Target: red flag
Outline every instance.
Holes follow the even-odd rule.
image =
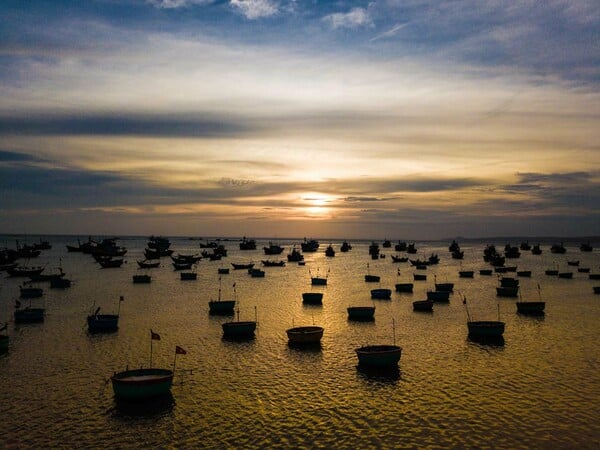
[[[184,355],[187,354],[186,350],[179,346],[176,346],[176,354],[180,354]]]
[[[151,339],[154,340],[159,340],[161,339],[159,334],[158,333],[154,333],[151,329]]]

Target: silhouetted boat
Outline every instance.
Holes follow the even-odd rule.
[[[324,332],[324,328],[319,326],[301,326],[299,327],[294,327],[285,331],[287,335],[289,344],[298,345],[303,345],[316,344],[320,343],[322,337]]]
[[[325,253],[325,255],[328,257],[334,257],[335,255],[335,251],[331,244],[326,248]]]
[[[373,320],[375,311],[375,306],[352,306],[347,308],[348,316],[349,320],[356,320],[361,321]]]
[[[120,268],[124,261],[122,258],[115,259],[109,258],[111,259],[106,259],[98,261],[102,268]]]
[[[250,263],[242,264],[231,263],[233,267],[234,270],[246,270],[251,269],[253,268],[255,264],[254,263]]]
[[[600,280],[600,273],[590,273],[588,276],[589,279],[592,280]]]
[[[505,323],[500,321],[470,321],[467,323],[468,327],[468,333],[470,337],[483,338],[496,338],[502,336],[504,332],[505,328]]]
[[[145,269],[152,268],[156,268],[160,266],[160,260],[147,260],[139,261],[138,259],[137,263],[140,269],[141,268]]]
[[[387,300],[391,299],[392,290],[390,289],[383,288],[380,288],[376,289],[372,289],[371,292],[371,299],[376,299]]]
[[[457,250],[452,252],[451,257],[454,259],[460,260],[464,258],[464,251]]]
[[[151,283],[151,276],[146,274],[142,274],[138,275],[133,275],[133,283],[136,284],[146,284]]]
[[[15,267],[10,267],[6,268],[6,272],[12,277],[29,277],[41,274],[44,270],[44,267],[37,266],[33,267],[17,266]]]
[[[8,352],[9,348],[10,337],[9,336],[6,332],[7,328],[7,324],[6,323],[1,327],[0,328],[0,354],[2,354]]]
[[[71,287],[72,282],[68,279],[64,278],[54,278],[50,280],[50,287],[53,288],[57,288],[62,289]]]
[[[391,255],[392,261],[395,263],[403,263],[408,261],[410,259],[407,257],[403,257],[399,256]]]
[[[450,245],[449,245],[448,249],[450,253],[461,250],[460,249],[460,247],[457,241],[455,240],[454,239]]]
[[[463,270],[459,271],[459,277],[462,278],[473,278],[474,275],[474,271],[468,270]]]
[[[341,252],[347,252],[352,249],[352,246],[346,241],[344,241],[341,246],[340,249]]]
[[[286,263],[284,260],[276,261],[266,260],[262,260],[262,262],[263,266],[268,267],[284,267]]]
[[[269,242],[269,246],[267,247],[263,247],[263,248],[265,255],[277,255],[282,253],[284,249],[283,247],[273,243]]]
[[[566,253],[566,249],[563,244],[562,242],[559,244],[555,244],[551,246],[551,253],[559,254],[563,254]]]
[[[264,278],[266,273],[266,272],[260,269],[256,268],[250,268],[249,270],[248,268],[248,273],[254,278]]]
[[[407,250],[406,248],[407,253],[411,254],[415,254],[417,253],[417,249],[415,245],[415,243],[410,243],[409,245],[408,243]]]
[[[20,286],[20,298],[25,298],[23,299],[31,298],[35,298],[42,297],[43,295],[43,290],[42,288],[26,286]]]
[[[532,247],[531,251],[533,255],[541,255],[542,253],[542,251],[539,244],[537,244]]]
[[[594,294],[600,294],[600,286],[594,286],[593,289]]]
[[[572,279],[573,277],[573,272],[559,272],[557,276],[559,277],[557,278],[568,279]]]
[[[117,314],[99,314],[101,307],[97,307],[94,313],[87,316],[87,320],[88,330],[91,333],[112,332],[118,330],[118,326],[121,302],[124,300],[123,296],[120,296],[118,306]]]
[[[450,291],[441,291],[437,290],[435,291],[427,291],[426,296],[427,294],[427,300],[430,300],[436,302],[448,302],[450,297]]]
[[[197,280],[197,273],[195,272],[180,272],[180,280],[185,281],[192,281]]]
[[[21,302],[17,300],[15,303],[14,319],[15,323],[36,323],[44,321],[45,313],[45,308],[37,307],[31,307],[31,302],[28,307],[22,308],[21,306]]]
[[[226,322],[222,324],[223,333],[225,337],[236,338],[246,338],[253,337],[257,326],[257,321],[240,321],[239,318],[239,308],[237,312],[238,316],[238,321]],[[255,313],[256,315],[256,308]]]
[[[305,304],[318,305],[322,304],[323,294],[323,293],[312,292],[308,292],[306,293],[302,293],[302,297],[304,305]]]
[[[421,300],[415,301],[413,303],[413,311],[426,312],[432,312],[433,310],[434,301],[429,299],[425,300]]]
[[[436,291],[440,291],[453,292],[454,284],[455,283],[439,283],[435,282],[435,289]]]
[[[304,255],[299,251],[295,248],[292,248],[292,249],[291,253],[287,255],[287,258],[288,262],[299,262],[304,260]]]
[[[413,276],[414,280],[417,281],[424,281],[428,278],[427,277],[426,275],[414,273]]]
[[[492,269],[480,269],[479,272],[480,275],[487,276],[492,275]]]
[[[311,284],[314,285],[322,286],[327,285],[328,278],[327,277],[320,277],[318,273],[318,270],[316,276],[312,276],[312,274],[309,270],[309,273],[311,277]]]
[[[319,246],[320,245],[318,241],[314,240],[315,239],[308,240],[305,238],[301,245],[302,252],[315,252],[318,250]]]
[[[381,367],[397,366],[401,356],[402,348],[396,345],[368,345],[356,349],[355,351],[358,357],[359,365]]]
[[[396,285],[395,283],[395,288],[396,292],[411,293],[413,292],[413,283],[397,283]]]
[[[217,300],[213,300],[209,301],[209,313],[217,315],[233,315],[234,311],[236,300],[221,300],[221,279],[219,276],[219,285],[218,296]],[[233,286],[235,296],[235,283]]]
[[[242,240],[239,244],[239,249],[242,250],[255,250],[256,248],[256,241],[251,239],[248,239],[244,236]]]
[[[496,287],[497,295],[497,296],[504,297],[517,297],[518,295],[519,287],[517,286],[499,286],[501,287]]]
[[[570,266],[577,266],[575,267],[579,266],[580,262],[579,260],[573,260],[571,261],[567,261],[567,265]]]
[[[531,273],[533,273],[529,270],[525,270],[527,271],[517,271],[517,276],[522,277],[531,277]]]
[[[583,252],[589,252],[593,251],[593,247],[591,246],[589,242],[587,243],[582,243],[580,246],[580,250]]]
[[[520,250],[527,251],[531,250],[531,245],[527,242],[529,241],[523,241],[525,242],[521,242],[520,246]]]

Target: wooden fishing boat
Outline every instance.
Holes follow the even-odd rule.
[[[459,271],[459,277],[462,278],[473,278],[474,274],[474,271],[466,270],[461,270],[463,271]]]
[[[373,320],[375,311],[375,306],[352,306],[347,308],[348,315],[348,319],[352,320],[363,321],[368,321]]]
[[[530,315],[543,315],[545,307],[545,302],[541,301],[521,301],[516,303],[517,311],[519,314]]]
[[[530,278],[532,273],[530,270],[527,270],[523,271],[517,271],[517,276],[521,277],[525,277]]]
[[[331,244],[326,248],[325,253],[325,255],[328,257],[335,257],[335,251]]]
[[[255,250],[256,248],[256,241],[252,239],[248,239],[244,236],[242,240],[239,244],[239,249],[242,250]]]
[[[594,294],[600,294],[600,286],[594,286],[593,289]]]
[[[390,289],[383,288],[379,288],[377,289],[372,289],[371,292],[371,299],[390,300],[391,298],[392,290]]]
[[[158,268],[160,265],[160,260],[146,260],[140,261],[138,259],[137,263],[139,267],[140,268],[144,269],[153,268]]]
[[[287,258],[288,262],[300,262],[304,260],[304,256],[301,252],[294,248],[293,247],[291,253],[287,255]]]
[[[368,345],[355,349],[359,361],[359,365],[381,367],[397,366],[401,356],[402,348],[396,345]]]
[[[269,246],[267,247],[263,247],[263,248],[265,255],[277,255],[282,253],[284,249],[284,247],[278,245],[271,242],[269,242]]]
[[[175,271],[188,270],[192,269],[193,263],[189,262],[177,263],[173,262],[172,264],[174,268]]]
[[[502,336],[505,330],[505,323],[500,321],[467,321],[469,337],[482,338],[497,338]]]
[[[322,286],[327,285],[327,278],[319,277],[311,277],[311,285],[315,285]]]
[[[218,296],[217,300],[209,300],[209,313],[215,315],[233,315],[236,302],[236,300],[221,300],[222,286],[222,281],[220,276],[219,278],[219,285]],[[235,282],[233,286],[234,295],[237,295],[235,288]]]
[[[559,269],[547,269],[549,270],[545,270],[545,274],[549,276],[558,276],[559,271],[557,270]]]
[[[171,390],[174,373],[171,369],[149,368],[141,368],[139,369],[127,370],[116,373],[111,377],[112,386],[115,397],[119,399],[132,400],[142,400],[168,394]]]
[[[502,297],[517,297],[518,295],[519,287],[517,286],[498,286],[500,287],[496,287],[497,295],[497,296]]]
[[[234,270],[246,270],[251,269],[253,268],[255,264],[253,263],[249,263],[241,264],[231,263],[233,267]]]
[[[320,246],[319,242],[313,239],[308,240],[305,238],[301,245],[302,252],[316,252]]]
[[[402,263],[410,261],[408,257],[404,257],[393,255],[391,255],[392,261],[394,263]]]
[[[5,269],[9,276],[14,277],[29,277],[41,274],[44,270],[44,267],[37,266],[33,267],[28,267],[18,265],[14,267],[8,267]]]
[[[586,243],[582,243],[580,246],[580,251],[585,252],[592,252],[593,250],[593,249],[592,245],[588,242]]]
[[[395,283],[395,288],[396,292],[411,293],[413,292],[413,283],[397,283],[396,285]]]
[[[519,280],[511,277],[501,277],[499,281],[501,286],[505,287],[518,286],[519,286]]]
[[[324,328],[319,326],[302,326],[298,327],[294,327],[287,330],[286,331],[288,338],[288,343],[296,345],[303,345],[316,344],[320,343],[322,337],[324,332]]]
[[[579,266],[580,262],[579,260],[573,260],[571,261],[567,261],[567,265],[571,266],[575,266],[575,267]]]
[[[542,251],[538,243],[532,247],[531,251],[533,255],[541,255],[542,253]]]
[[[352,249],[352,246],[346,241],[344,241],[341,246],[340,249],[341,252],[347,252]]]
[[[563,254],[566,253],[566,249],[563,244],[562,242],[559,244],[555,244],[551,246],[551,253],[559,254]]]
[[[413,304],[413,311],[426,312],[432,312],[433,310],[434,301],[430,299],[425,299],[427,300],[422,300],[414,301]]]
[[[448,302],[449,300],[450,295],[450,291],[441,291],[438,290],[434,291],[427,291],[426,296],[427,294],[427,300],[430,300],[436,302]]]
[[[146,274],[143,274],[139,275],[133,275],[133,283],[136,284],[146,284],[151,283],[151,276]]]
[[[286,263],[284,260],[275,261],[269,260],[263,260],[261,261],[264,267],[284,267]]]
[[[484,276],[488,276],[492,275],[492,269],[480,269],[479,272],[480,275]]]
[[[380,276],[366,274],[364,278],[365,278],[365,282],[380,282]]]
[[[45,313],[45,308],[33,308],[29,306],[21,309],[16,309],[14,313],[14,319],[15,323],[36,323],[44,321]]]
[[[50,280],[50,287],[53,288],[58,288],[62,289],[71,287],[72,283],[70,279],[62,278],[54,278]]]
[[[102,259],[98,261],[102,268],[120,268],[124,261],[122,258],[118,258],[114,259],[111,258],[107,259]]]
[[[438,291],[453,292],[454,284],[455,283],[437,283],[436,281],[435,286],[435,290]]]
[[[185,281],[193,281],[197,279],[197,273],[195,272],[180,272],[180,280]]]
[[[229,268],[218,268],[218,274],[229,274],[230,272],[229,273]]]
[[[87,316],[88,332],[93,333],[110,332],[118,330],[118,325],[120,310],[121,302],[124,301],[123,295],[119,297],[118,308],[117,314],[99,314],[101,307],[97,307],[94,313]]]
[[[306,293],[302,293],[302,297],[303,301],[304,304],[317,305],[322,305],[323,293],[313,292],[304,292]]]
[[[600,280],[600,273],[590,273],[588,276],[589,279],[592,280]]]
[[[253,337],[256,329],[257,323],[256,321],[241,321],[237,320],[239,321],[226,322],[222,324],[223,333],[225,337],[240,338]]]
[[[426,281],[427,277],[427,276],[423,274],[419,274],[415,273],[413,275],[415,281]]]
[[[588,273],[590,272],[590,268],[588,267],[579,267],[578,269],[578,273]]]
[[[35,298],[42,297],[43,295],[43,289],[41,288],[20,286],[20,298]]]
[[[253,278],[264,278],[266,273],[266,272],[260,269],[256,268],[250,268],[252,269],[248,269],[248,271],[249,275]]]
[[[573,277],[573,272],[559,272],[557,276],[559,277],[557,278],[568,279],[572,279]]]

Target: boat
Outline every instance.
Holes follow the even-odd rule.
[[[121,258],[114,259],[110,258],[109,259],[105,259],[98,261],[102,268],[119,268],[123,264],[124,260]]]
[[[541,301],[522,301],[520,302],[516,302],[517,311],[519,314],[530,315],[543,315],[545,307],[545,302]]]
[[[237,312],[238,317],[238,321],[226,322],[222,324],[223,333],[224,337],[235,338],[248,338],[253,337],[257,326],[257,321],[239,321],[239,308]],[[255,309],[255,316],[256,314],[256,307]]]
[[[352,249],[352,246],[346,241],[344,241],[341,246],[340,249],[341,252],[347,252]]]
[[[12,277],[28,277],[35,276],[40,274],[44,271],[44,267],[38,266],[30,267],[20,266],[18,265],[14,267],[6,267],[6,272]]]
[[[72,282],[68,279],[64,278],[54,278],[50,280],[50,287],[53,288],[57,288],[62,289],[71,287]]]
[[[562,242],[559,244],[555,244],[551,246],[551,253],[559,254],[563,254],[566,253],[566,249],[563,244]]]
[[[304,260],[304,255],[294,247],[291,252],[291,253],[287,255],[287,258],[288,262],[300,262]]]
[[[236,302],[236,300],[221,300],[221,279],[219,276],[219,285],[218,296],[217,300],[213,300],[209,301],[209,313],[215,315],[233,315]],[[236,295],[235,286],[235,282],[233,286],[234,291],[234,295]]]
[[[284,260],[275,261],[269,260],[263,260],[261,261],[264,267],[284,267],[286,263]]]
[[[304,304],[317,305],[322,305],[323,293],[311,292],[304,292],[306,293],[302,293],[302,297],[303,301]]]
[[[371,299],[390,300],[391,298],[392,290],[390,289],[383,288],[379,288],[377,289],[372,289],[371,292]]]
[[[413,283],[399,283],[395,284],[395,291],[397,292],[408,293],[412,293],[413,291]]]
[[[600,273],[590,273],[588,276],[589,279],[592,280],[600,280]]]
[[[142,261],[137,260],[138,267],[144,269],[152,268],[156,268],[160,266],[160,260],[150,260],[146,259]]]
[[[376,242],[372,242],[369,247],[368,251],[369,255],[370,255],[376,258],[373,259],[378,259],[379,253],[380,251],[379,246]]]
[[[527,251],[531,250],[531,245],[527,242],[529,241],[522,241],[520,245],[520,250]]]
[[[505,253],[504,251],[505,258],[511,259],[515,259],[520,257],[521,254],[518,247],[507,244],[505,247]]]
[[[547,269],[546,271],[545,269],[545,274],[549,276],[557,276],[559,272],[558,269]]]
[[[264,278],[266,273],[266,272],[260,269],[256,268],[250,268],[252,269],[248,269],[248,273],[250,274],[252,278]]]
[[[380,276],[372,275],[368,274],[363,278],[365,278],[365,282],[380,282]]]
[[[118,304],[118,309],[117,314],[99,314],[101,308],[99,305],[96,309],[94,313],[87,316],[87,320],[88,330],[91,333],[112,332],[118,330],[118,325],[120,310],[121,302],[124,301],[124,297],[120,296]]]
[[[401,357],[402,347],[395,345],[368,345],[355,349],[358,359],[359,365],[368,366],[382,367],[397,366]]]
[[[309,269],[309,273],[311,277],[311,285],[315,285],[322,286],[327,285],[327,280],[328,280],[327,276],[325,277],[319,277],[318,270],[316,276],[312,276],[312,274]],[[328,274],[329,273],[329,269],[327,273]]]
[[[244,236],[242,240],[239,244],[239,249],[242,250],[255,250],[256,248],[256,241],[252,239],[248,239]]]
[[[234,270],[246,270],[251,269],[253,268],[255,264],[253,263],[249,263],[241,264],[231,263],[233,267]]]
[[[480,269],[479,272],[479,274],[484,276],[488,276],[492,275],[492,269]]]
[[[304,326],[294,327],[285,331],[288,337],[288,343],[292,345],[311,345],[319,344],[323,335],[324,331],[324,327],[314,326]]]
[[[43,295],[43,289],[41,288],[26,286],[20,286],[20,298],[35,298],[42,297]]]
[[[335,251],[331,244],[326,248],[325,255],[328,257],[334,257],[335,255]]]
[[[531,252],[534,255],[541,255],[542,253],[542,251],[539,244],[537,244],[532,247]]]
[[[593,248],[589,242],[585,243],[582,243],[580,246],[580,251],[585,252],[592,252],[593,250]]]
[[[456,250],[451,253],[451,257],[454,259],[461,260],[464,258],[464,251]]]
[[[455,240],[453,240],[449,246],[448,249],[449,252],[452,253],[458,250],[460,250],[460,247],[457,241]]]
[[[590,268],[588,267],[580,267],[577,269],[578,273],[588,273],[590,272]]]
[[[519,286],[519,280],[511,277],[501,277],[499,281],[501,286],[506,287],[512,287]]]
[[[409,258],[408,257],[404,257],[393,255],[391,255],[392,261],[394,263],[401,263],[408,262]]]
[[[2,354],[8,352],[10,339],[8,334],[5,333],[7,329],[8,324],[5,323],[4,326],[0,327],[0,354]]]
[[[435,301],[436,302],[448,302],[450,297],[450,291],[441,291],[435,290],[437,291],[427,291],[426,296],[427,294],[427,300]]]
[[[573,277],[573,272],[559,272],[557,276],[559,277],[557,278],[568,279],[572,279]]]
[[[304,237],[304,242],[301,243],[301,246],[302,252],[316,252],[320,246],[319,242],[313,239],[308,240]]]
[[[155,249],[164,250],[169,248],[171,244],[169,239],[165,237],[159,236],[150,236],[147,244],[148,248]]]
[[[573,260],[571,261],[567,261],[567,265],[570,266],[575,266],[575,267],[579,266],[580,262],[579,260]]]
[[[117,400],[136,401],[141,401],[169,395],[172,387],[177,357],[178,354],[186,354],[186,350],[176,345],[175,352],[175,357],[173,369],[155,368],[153,367],[127,370],[120,372],[115,372],[111,378],[114,395]],[[151,341],[150,366],[152,366],[152,340],[161,340],[158,334],[151,331]]]
[[[191,270],[194,264],[190,262],[186,262],[180,263],[172,262],[172,265],[175,271],[187,270]]]
[[[432,253],[429,257],[427,261],[428,263],[428,265],[434,265],[439,264],[440,259],[438,255]]]
[[[137,275],[133,275],[133,283],[136,284],[147,284],[151,282],[151,276],[146,274],[141,274]]]
[[[517,271],[517,276],[522,277],[531,277],[532,272],[530,270],[526,270],[524,271]]]
[[[410,243],[409,245],[408,243],[407,250],[406,248],[407,253],[411,254],[415,254],[417,253],[417,249],[415,245],[415,243]]]
[[[505,323],[500,321],[468,321],[468,333],[469,337],[480,338],[498,338],[502,336],[505,330]]]
[[[191,255],[177,254],[175,255],[170,255],[171,260],[175,263],[182,264],[186,263],[190,263],[194,264],[199,262],[202,258],[202,256],[200,255],[195,255],[197,254]]]
[[[435,282],[435,289],[436,291],[440,291],[453,292],[454,284],[455,283],[439,283]]]
[[[422,274],[413,273],[413,277],[415,281],[426,281],[427,277],[426,275]]]
[[[169,256],[173,254],[174,251],[170,249],[150,249],[146,248],[144,251],[144,257],[149,260],[159,259],[161,257]]]
[[[365,321],[370,321],[374,319],[375,306],[352,306],[347,308],[348,316],[348,320]]]
[[[462,278],[473,278],[474,274],[474,271],[466,270],[461,270],[463,271],[459,271],[459,277]]]
[[[229,268],[218,268],[218,274],[229,274]]]
[[[269,242],[269,246],[267,247],[263,247],[263,248],[265,255],[277,255],[282,253],[284,249],[283,247],[272,243],[273,242]]]
[[[422,300],[414,301],[413,304],[413,311],[426,312],[432,312],[433,310],[434,301],[429,299],[425,299],[427,300]]]
[[[15,303],[14,319],[15,323],[36,323],[44,321],[45,313],[45,308],[36,307],[31,307],[31,304],[24,308],[21,307],[21,303],[17,300]]]
[[[195,272],[180,272],[180,280],[185,281],[192,281],[197,280],[197,273]]]
[[[507,273],[508,271],[506,267],[495,267],[494,270],[495,273]]]
[[[518,286],[498,286],[500,287],[496,287],[497,295],[497,296],[504,297],[516,297],[518,296],[519,288]]]
[[[399,252],[402,252],[407,250],[407,243],[403,241],[398,241],[398,244],[395,245],[395,250]]]
[[[600,286],[594,286],[593,289],[594,294],[600,294]]]

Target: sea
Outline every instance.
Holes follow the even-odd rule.
[[[517,315],[515,298],[497,297],[498,277],[517,274],[480,275],[478,270],[492,267],[482,259],[485,246],[493,243],[501,253],[509,239],[459,242],[465,259],[451,259],[447,241],[415,242],[415,256],[382,247],[379,260],[369,257],[369,240],[353,240],[351,252],[340,253],[341,240],[321,240],[317,253],[305,253],[305,266],[287,262],[285,267],[265,267],[265,278],[252,278],[246,270],[233,270],[232,265],[283,259],[301,239],[271,239],[286,248],[281,255],[264,256],[269,239],[257,239],[257,250],[240,251],[238,239],[222,239],[229,255],[220,261],[200,260],[195,281],[183,281],[166,256],[158,269],[138,269],[149,237],[118,237],[117,243],[127,248],[122,267],[102,269],[89,254],[68,253],[65,245],[87,240],[87,236],[46,236],[53,247],[21,265],[44,266],[47,274],[62,268],[73,284],[69,289],[51,289],[47,283],[35,283],[45,291],[41,299],[21,300],[21,304],[46,307],[45,321],[38,324],[14,324],[13,313],[23,279],[0,273],[0,323],[8,322],[9,351],[0,356],[0,447],[9,448],[393,449],[398,448],[600,448],[600,297],[592,289],[600,284],[578,269],[600,274],[600,248],[585,254],[576,242],[566,243],[566,254],[551,254],[550,243],[542,243],[542,256],[527,251],[505,263],[532,272],[531,278],[519,278],[521,300],[546,301],[544,316]],[[154,367],[177,368],[170,397],[140,404],[116,401],[109,378],[117,371],[149,366],[151,350]],[[378,344],[396,344],[403,348],[398,370],[367,370],[359,366],[355,348]],[[474,320],[500,320],[506,323],[503,342],[479,342],[468,339],[467,314]],[[320,346],[305,349],[288,346],[287,328],[313,324],[325,328]],[[424,299],[437,282],[455,283],[449,303],[435,303],[433,313],[414,313],[411,302]],[[118,332],[89,335],[85,318],[99,307],[103,313],[116,313],[120,304]],[[257,320],[258,326],[253,339],[234,342],[223,337],[222,323],[234,320]],[[414,293],[392,293],[392,300],[371,300],[371,288],[394,288],[396,283],[413,282],[414,273],[426,274],[426,281],[414,281]],[[200,254],[202,239],[171,236],[171,249],[180,254]],[[209,315],[208,302],[220,298],[237,300],[238,310],[230,317]],[[419,271],[408,263],[393,263],[392,254],[422,259],[437,253],[441,262]],[[347,306],[376,306],[374,321],[350,322]],[[30,236],[0,236],[7,247],[38,241]],[[303,292],[323,292],[323,305],[304,305]],[[572,280],[545,275],[546,268],[573,273]],[[135,274],[151,274],[150,284],[133,284]],[[311,276],[327,277],[327,286],[311,286]],[[365,274],[380,275],[380,283],[365,283]],[[459,278],[459,271],[474,270],[474,278]],[[324,256],[329,243],[337,250],[334,257]],[[230,274],[218,275],[218,268],[230,268]],[[174,355],[177,345],[187,353]],[[161,340],[150,340],[152,330]]]

